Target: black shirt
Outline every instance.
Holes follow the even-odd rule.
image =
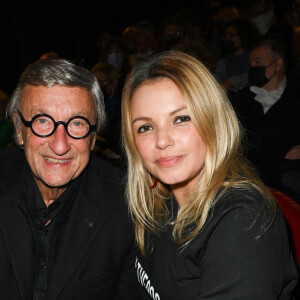
[[[51,275],[52,265],[54,262],[55,252],[56,246],[54,245],[58,237],[61,225],[67,217],[68,213],[71,208],[76,192],[78,189],[81,176],[71,182],[61,196],[47,207],[40,193],[33,176],[29,176],[25,181],[23,189],[24,193],[24,202],[26,209],[29,213],[29,218],[31,223],[35,241],[35,248],[36,264],[34,268],[35,278],[34,295],[33,300],[41,300],[46,299],[47,289],[49,278]]]
[[[296,265],[291,252],[284,219],[280,211],[270,229],[257,239],[257,234],[261,233],[266,221],[270,216],[270,211],[266,205],[262,211],[263,201],[260,196],[253,195],[246,191],[234,191],[228,195],[223,196],[214,208],[213,214],[210,215],[202,230],[186,247],[179,247],[174,241],[172,234],[173,226],[172,221],[167,223],[164,231],[150,238],[150,243],[153,247],[153,252],[146,257],[138,255],[135,265],[141,292],[144,300],[193,300],[200,299],[223,300],[243,299],[248,300],[257,299],[262,300],[289,299],[298,279]],[[177,215],[178,205],[168,200],[168,205],[171,219]]]
[[[48,254],[49,244],[53,233],[54,227],[55,219],[61,208],[63,199],[62,195],[47,207],[44,201],[41,196],[39,190],[35,184],[35,201],[36,207],[34,216],[33,220],[34,230],[36,242],[38,253],[38,275],[34,292],[34,300],[38,300],[45,299],[47,288],[47,276]]]

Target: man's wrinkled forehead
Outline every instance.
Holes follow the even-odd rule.
[[[266,59],[272,59],[272,53],[271,49],[269,45],[263,45],[253,49],[250,54],[250,62],[255,60],[256,61],[262,61]]]
[[[95,114],[95,102],[92,96],[85,88],[78,86],[74,86],[56,85],[52,86],[40,85],[26,85],[23,90],[21,94],[21,98],[19,104],[19,109],[24,108],[28,111],[36,113],[47,113],[48,109],[48,104],[51,104],[53,99],[58,99],[59,105],[61,104],[61,109],[65,108],[66,106],[70,106],[69,101],[76,93],[81,92],[81,97],[80,106],[81,106],[79,110],[74,108],[73,115],[81,115],[86,117],[90,112],[90,108]],[[56,94],[57,88],[63,88],[65,91],[64,96],[60,96],[60,91]],[[83,100],[83,98],[89,99],[88,102]],[[59,98],[55,97],[59,94]]]

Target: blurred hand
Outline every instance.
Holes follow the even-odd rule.
[[[287,159],[291,160],[300,159],[300,145],[295,145],[297,146],[292,147],[287,153],[285,157]]]

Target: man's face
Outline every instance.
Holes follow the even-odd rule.
[[[250,66],[253,67],[262,66],[266,66],[266,72],[265,74],[267,78],[269,78],[273,76],[276,72],[278,67],[276,61],[276,60],[272,55],[270,48],[270,46],[265,45],[257,48],[253,49],[250,55]]]
[[[51,136],[44,138],[36,136],[32,131],[21,122],[21,129],[16,128],[19,144],[24,146],[26,157],[42,195],[49,192],[55,188],[64,188],[72,180],[79,176],[86,166],[89,160],[90,152],[94,146],[95,138],[95,134],[91,134],[86,138],[77,140],[68,136],[63,125],[58,125],[57,129]],[[85,89],[77,87],[53,86],[55,87],[33,86],[26,86],[23,91],[20,104],[20,110],[25,120],[30,121],[35,115],[43,113],[52,116],[55,121],[67,121],[74,116],[83,116],[88,119],[91,125],[95,125],[96,115],[94,101]]]

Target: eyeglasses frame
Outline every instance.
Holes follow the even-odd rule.
[[[61,124],[63,125],[68,136],[69,136],[74,139],[78,140],[83,139],[90,135],[91,132],[96,130],[96,123],[95,125],[91,125],[88,119],[82,116],[74,116],[70,118],[67,122],[61,121],[56,122],[53,117],[47,114],[38,114],[32,117],[31,121],[29,121],[25,120],[25,119],[20,111],[18,111],[19,116],[23,123],[26,127],[30,127],[31,130],[36,136],[44,138],[48,137],[54,134],[54,133],[59,125]],[[35,119],[40,118],[38,117],[44,116],[49,118],[53,121],[54,125],[54,127],[51,133],[46,135],[42,135],[38,134],[33,130],[32,125]],[[76,118],[82,119],[86,121],[89,125],[89,129],[87,133],[82,137],[75,137],[71,135],[70,134],[67,129],[69,123]]]

